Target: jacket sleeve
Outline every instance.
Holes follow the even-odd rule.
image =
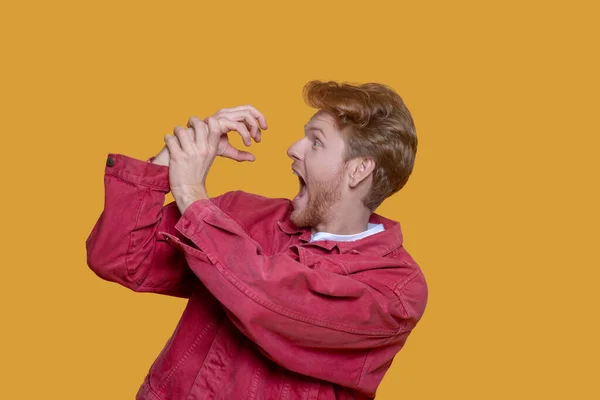
[[[366,356],[373,348],[385,348],[386,354],[382,363],[389,363],[404,341],[414,322],[410,320],[399,298],[380,287],[370,285],[368,280],[342,275],[316,268],[309,268],[285,253],[268,256],[263,253],[259,244],[246,234],[238,222],[207,200],[198,200],[190,205],[176,225],[176,230],[191,241],[190,245],[167,233],[161,233],[183,251],[190,267],[200,280],[225,307],[233,323],[271,359],[290,370],[350,387],[358,387],[366,364]]]
[[[152,158],[146,162],[118,154],[109,154],[105,168],[104,183],[105,194],[103,210],[86,241],[87,263],[91,270],[103,279],[118,283],[137,292],[151,292],[181,297],[188,297],[193,284],[197,279],[190,270],[183,255],[156,233],[160,230],[177,234],[174,227],[181,215],[174,201],[165,206],[165,195],[169,192],[168,167],[151,163]]]

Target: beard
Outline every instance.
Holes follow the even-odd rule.
[[[306,187],[308,198],[305,206],[298,209],[294,209],[290,217],[291,222],[298,227],[315,227],[324,221],[328,215],[331,209],[341,198],[342,168],[328,181],[318,180],[313,180],[309,185],[306,181]]]

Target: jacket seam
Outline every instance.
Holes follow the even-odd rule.
[[[215,265],[221,274],[239,290],[249,298],[259,305],[271,311],[286,317],[300,321],[311,325],[324,327],[332,330],[366,336],[370,335],[383,336],[385,337],[397,335],[398,330],[391,331],[379,330],[372,331],[353,328],[345,325],[332,323],[330,322],[317,320],[297,313],[287,311],[282,307],[276,305],[256,295],[244,285],[232,274],[222,266],[223,265],[212,256]]]
[[[253,375],[252,381],[250,387],[250,391],[249,395],[248,400],[255,400],[258,391],[259,383],[262,373],[261,367],[257,367]]]
[[[413,280],[419,275],[420,271],[416,270],[405,280],[397,284],[395,288],[394,287],[394,291],[399,297],[399,292],[403,290],[405,286]]]
[[[230,219],[241,229],[251,242],[255,245],[257,249],[257,253],[260,255],[266,256],[262,247],[258,241],[253,238],[248,232],[242,223],[235,218],[231,216],[225,211],[224,211],[219,207],[216,204],[212,203],[215,207],[215,209],[211,209],[208,207],[204,209],[198,214],[201,218],[202,222],[218,228],[222,230],[222,228],[207,220],[207,218],[213,215],[218,215],[218,213],[222,213]],[[191,236],[199,235],[205,227],[201,226],[197,230],[193,231],[189,236],[180,230],[178,231],[191,240]],[[216,263],[216,259],[211,253],[201,250],[201,252],[205,253],[208,258],[212,260]],[[198,246],[195,242],[194,244]]]
[[[216,330],[215,338],[211,342],[209,348],[197,373],[196,374],[189,391],[184,398],[189,400],[194,393],[194,389],[198,381],[199,377],[202,377],[203,370],[209,358],[213,353],[219,351],[215,348],[217,342],[217,338],[221,337],[221,331],[225,329],[223,321],[223,317],[217,320],[213,320],[212,324],[218,323]],[[231,369],[235,366],[231,365],[227,365],[227,372],[231,373]],[[222,381],[218,382],[222,384]]]
[[[159,289],[177,289],[185,287],[188,283],[185,281],[174,284],[167,283],[159,285],[149,285],[145,283],[142,283],[138,284],[138,288]]]
[[[404,288],[418,276],[422,272],[419,270],[417,270],[406,279],[405,281],[398,284],[394,291],[398,297],[400,303],[403,310],[404,317],[406,321],[405,321],[403,329],[401,328],[402,333],[409,331],[414,328],[415,324],[411,323],[409,320],[410,317],[409,312],[409,308],[404,295],[402,292]]]
[[[401,242],[400,244],[396,244],[395,247],[390,248],[390,249],[383,252],[381,254],[382,257],[387,257],[387,256],[401,247],[402,247],[403,244]]]
[[[148,383],[147,385],[147,389],[148,391],[153,397],[154,398],[158,400],[164,400],[162,396],[161,396],[157,393],[154,390]]]
[[[181,366],[194,350],[198,344],[215,324],[217,320],[213,320],[208,324],[207,324],[201,332],[196,337],[192,343],[178,361],[177,363],[171,370],[167,376],[159,385],[159,390],[164,389],[174,374]]]
[[[229,196],[223,196],[224,198],[227,197],[227,205],[222,204],[220,205],[213,203],[217,209],[212,211],[203,217],[203,219],[211,214],[219,212],[223,213],[225,215],[238,225],[243,232],[248,236],[257,247],[262,254],[266,254],[265,250],[262,245],[255,240],[250,233],[248,227],[237,218],[232,215],[228,210],[230,206],[233,201],[234,194],[237,194],[239,196],[247,194],[247,193],[240,190],[236,190],[231,192],[226,193],[226,195],[229,194]]]
[[[239,227],[257,247],[261,253],[265,254],[264,253],[264,251],[262,247],[250,234],[248,230],[244,224],[236,218],[234,217],[228,212],[224,210],[217,206],[218,212],[217,210],[213,210],[207,213],[203,219],[203,220],[207,217],[213,214],[220,212],[224,214],[239,226]]]
[[[139,204],[138,204],[134,227],[132,231],[129,235],[129,242],[128,247],[125,258],[125,267],[130,278],[139,288],[143,282],[137,280],[133,271],[130,269],[129,262],[131,255],[132,249],[133,235],[136,230],[138,226],[141,213],[144,196],[146,195],[145,189],[142,195],[139,200]]]
[[[355,388],[359,388],[362,383],[365,369],[366,370],[368,358],[371,352],[371,349],[370,349],[366,352],[363,364],[359,375],[358,378]]]
[[[115,177],[131,183],[149,188],[159,190],[166,190],[167,192],[171,189],[165,186],[155,183],[148,183],[140,180],[138,176],[131,174],[126,173],[122,172],[106,172],[107,175]]]
[[[337,266],[340,270],[345,276],[349,276],[350,274],[350,272],[344,263],[340,261],[334,260],[328,260],[328,261]]]
[[[371,354],[372,350],[373,349],[369,349],[366,354],[364,362],[355,388],[358,389],[361,387],[365,374],[365,372],[370,364],[369,361],[369,355]],[[384,346],[388,344],[394,337],[395,336],[392,336],[382,343],[380,346]]]

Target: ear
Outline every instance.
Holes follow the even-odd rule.
[[[352,160],[348,163],[349,185],[352,189],[356,187],[371,175],[375,167],[375,163],[373,159],[360,157]]]

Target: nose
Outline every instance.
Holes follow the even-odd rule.
[[[287,155],[291,158],[296,161],[301,161],[302,159],[301,145],[300,144],[301,140],[298,140],[289,147],[287,151]]]

